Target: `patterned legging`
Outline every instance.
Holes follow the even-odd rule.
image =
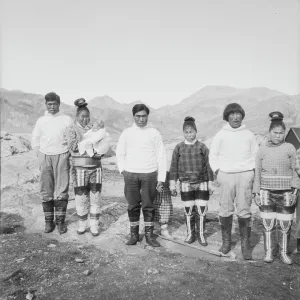
[[[85,167],[74,167],[72,171],[73,181],[74,179],[75,201],[77,214],[80,220],[86,220],[88,217],[89,212],[90,214],[90,220],[99,220],[100,214],[100,204],[102,184],[102,167],[83,168]]]

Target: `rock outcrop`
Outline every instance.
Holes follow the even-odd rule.
[[[29,141],[23,137],[3,131],[1,131],[1,135],[0,139],[1,143],[1,158],[6,157],[17,154],[27,152],[32,149]]]

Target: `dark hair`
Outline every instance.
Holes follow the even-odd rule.
[[[84,98],[80,98],[74,101],[75,106],[79,107],[77,109],[76,117],[77,116],[83,111],[88,111],[86,112],[90,113],[89,109],[87,107],[88,104]]]
[[[189,126],[191,127],[197,132],[196,124],[195,123],[195,119],[192,117],[188,116],[186,117],[185,117],[183,125],[183,129],[184,131],[185,127]]]
[[[229,103],[225,108],[223,112],[223,120],[224,120],[228,121],[229,115],[233,113],[241,113],[241,114],[244,120],[245,115],[245,111],[244,110],[241,106],[240,104],[236,103]]]
[[[137,113],[141,111],[146,111],[147,115],[149,115],[150,111],[148,107],[144,104],[137,104],[135,105],[134,105],[133,109],[132,107],[133,116]]]
[[[282,113],[278,111],[277,111],[269,113],[269,117],[271,118],[271,123],[269,128],[269,132],[273,129],[277,127],[282,127],[285,132],[286,130],[286,126],[283,120],[284,117]]]
[[[60,105],[60,97],[54,92],[49,92],[51,93],[47,93],[45,96],[45,98],[46,102],[51,101],[57,101]]]

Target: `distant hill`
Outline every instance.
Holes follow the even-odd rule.
[[[169,105],[156,109],[150,108],[150,112],[149,123],[158,128],[163,135],[165,140],[170,142],[178,140],[182,135],[182,125],[184,117],[188,116],[192,116],[196,119],[196,123],[198,130],[198,136],[201,138],[210,137],[218,131],[224,123],[222,119],[222,113],[224,108],[228,103],[235,102],[240,103],[246,111],[245,124],[256,133],[264,134],[267,132],[269,124],[268,115],[271,111],[280,110],[284,114],[286,123],[290,126],[300,125],[300,95],[290,96],[277,91],[268,89],[264,87],[257,87],[246,89],[238,89],[233,87],[223,86],[205,86],[197,92],[186,98],[176,105]],[[1,109],[1,129],[10,132],[31,132],[36,121],[39,116],[43,115],[45,108],[43,95],[0,89]],[[96,119],[100,118],[104,120],[108,130],[116,141],[123,129],[129,126],[133,123],[132,114],[132,107],[136,102],[128,104],[120,103],[108,96],[97,97],[89,101],[89,107],[91,111],[92,118]],[[76,110],[74,106],[61,103],[61,110],[74,118]]]

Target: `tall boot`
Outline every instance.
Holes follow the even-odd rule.
[[[264,228],[264,233],[263,231],[264,237],[264,245],[265,253],[264,262],[269,263],[273,262],[274,260],[274,254],[276,246],[276,219],[267,219],[263,218],[262,221]]]
[[[288,256],[287,251],[288,253],[288,246],[290,237],[292,221],[289,221],[277,220],[278,224],[277,223],[278,238],[278,242],[280,250],[280,258],[282,262],[289,265],[293,264],[293,263],[292,259]]]
[[[77,234],[81,235],[85,233],[86,232],[87,224],[87,215],[83,216],[77,216],[79,217],[78,224]]]
[[[251,260],[252,258],[250,241],[251,231],[251,218],[238,218],[239,229],[240,233],[241,243],[241,247],[242,253],[244,260]]]
[[[154,211],[143,210],[144,219],[145,229],[145,237],[146,241],[150,246],[155,247],[159,247],[161,246],[155,239],[153,235],[154,223],[153,224],[154,218]]]
[[[88,211],[90,199],[89,198],[89,188],[85,186],[79,186],[81,187],[76,187],[74,188],[75,196],[75,200],[76,210],[78,217],[78,225],[77,234],[81,235],[85,233],[87,228]]]
[[[67,227],[65,223],[66,212],[68,203],[68,200],[64,199],[60,199],[62,200],[58,200],[54,201],[55,209],[55,217],[56,221],[57,229],[60,235],[66,232],[67,232]]]
[[[196,232],[197,239],[200,245],[205,246],[209,245],[208,244],[204,234],[205,230],[206,217],[205,212],[206,214],[206,207],[204,206],[199,206],[197,205],[195,206],[196,210],[195,217],[195,221],[197,229],[197,234]]]
[[[90,232],[94,237],[99,235],[99,225],[100,211],[101,191],[102,185],[99,183],[90,183]]]
[[[231,237],[232,225],[233,217],[232,215],[228,217],[223,217],[219,216],[220,224],[221,224],[222,242],[223,242],[221,247],[219,250],[219,252],[223,252],[221,253],[226,254],[231,250]]]
[[[196,238],[195,229],[195,206],[191,207],[185,207],[185,218],[187,230],[187,236],[184,242],[190,244],[194,242],[195,242]]]
[[[128,210],[128,215],[130,222],[130,238],[127,242],[126,245],[136,245],[136,244],[139,240],[139,227],[140,211],[140,207],[137,208],[133,210]]]
[[[49,233],[53,231],[55,229],[54,216],[54,201],[53,200],[46,202],[42,202],[43,211],[45,216],[45,227],[44,231],[45,233]]]

